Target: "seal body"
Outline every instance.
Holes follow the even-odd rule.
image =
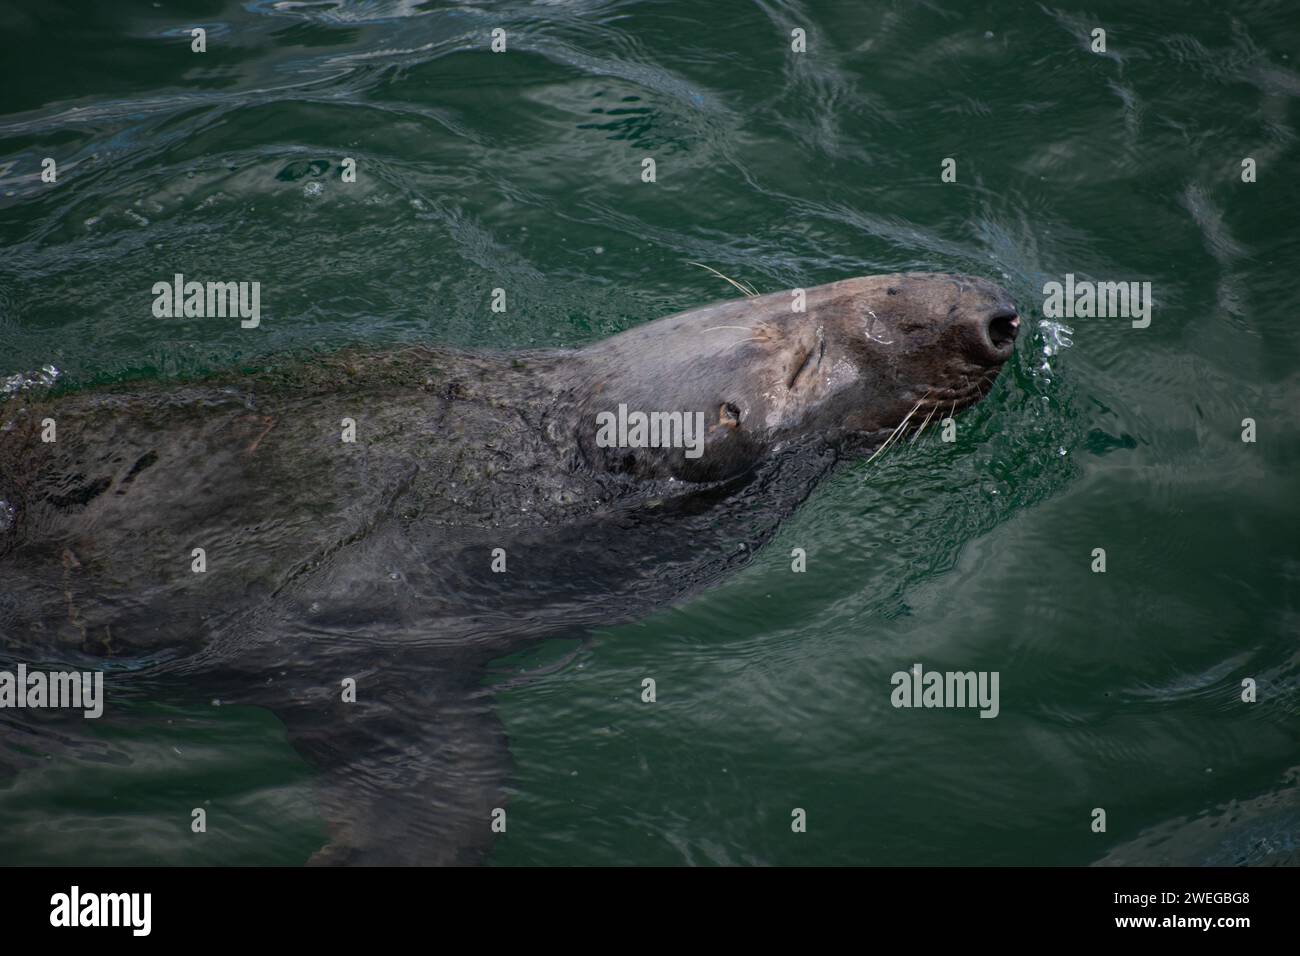
[[[1019,321],[1007,293],[982,279],[930,274],[869,277],[719,304],[673,315],[579,350],[474,354],[429,347],[349,352],[186,384],[140,383],[34,401],[21,395],[0,409],[0,494],[8,515],[0,534],[0,647],[6,660],[115,658],[274,709],[294,740],[323,769],[322,811],[336,826],[322,859],[421,862],[472,860],[490,841],[485,807],[500,799],[505,743],[480,684],[484,664],[528,640],[625,620],[682,597],[746,562],[836,463],[870,452],[896,433],[979,401],[1012,351]],[[367,790],[358,781],[401,756],[406,776]],[[355,704],[339,705],[339,680],[352,675],[363,690]],[[654,435],[608,423],[618,418],[671,424]],[[53,419],[58,439],[43,441]]]

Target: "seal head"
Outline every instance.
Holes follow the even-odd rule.
[[[806,290],[794,290],[721,303],[668,317],[584,349],[579,442],[587,461],[607,470],[645,477],[711,482],[733,477],[793,443],[815,440],[847,455],[876,449],[897,429],[909,430],[936,414],[949,415],[976,403],[989,391],[1003,363],[1012,355],[1021,320],[1009,293],[987,280],[961,275],[923,273],[854,278]],[[596,440],[596,416],[620,406],[646,413],[699,413],[704,423],[703,452],[692,456],[674,447],[611,447]]]

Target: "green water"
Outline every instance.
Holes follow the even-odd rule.
[[[499,698],[515,762],[508,824],[494,863],[1087,864],[1150,832],[1201,862],[1300,846],[1299,482],[1300,244],[1296,228],[1300,21],[1288,2],[1027,4],[808,2],[336,3],[15,2],[0,10],[0,377],[55,366],[66,384],[187,375],[290,350],[419,341],[481,346],[579,345],[665,314],[737,294],[691,260],[771,291],[869,273],[935,269],[985,275],[1017,297],[1027,330],[991,398],[965,418],[955,444],[927,437],[826,483],[749,569],[684,605],[510,662],[515,669],[560,664]],[[98,746],[0,783],[0,862],[301,863],[325,838],[310,808],[312,774],[266,711],[212,707],[199,687],[192,701],[129,701],[94,730]],[[1072,332],[1041,327],[1044,282],[1065,276],[1151,282],[1155,304],[1149,329],[1118,319],[1065,319]],[[236,320],[153,318],[151,286],[174,275],[262,282],[262,326],[244,331]],[[890,675],[919,662],[927,669],[998,671],[1001,714],[892,708]],[[1236,808],[1267,833],[1244,852],[1238,830],[1197,844],[1179,822]],[[207,837],[190,833],[190,808],[209,808]],[[208,29],[207,53],[190,52],[192,26]],[[507,53],[487,51],[494,27],[507,31]],[[44,156],[58,161],[57,183],[40,182]],[[1106,53],[1089,50],[1094,26],[1107,30]],[[807,53],[790,51],[794,27],[807,30]],[[341,182],[342,158],[357,160],[357,182]],[[791,832],[794,807],[807,810],[807,833]],[[504,315],[488,308],[496,287],[509,294]],[[657,160],[657,182],[641,181],[642,158]],[[807,572],[791,573],[794,547],[808,552]],[[657,703],[640,701],[645,677],[657,681]],[[1092,573],[1093,549],[1106,549],[1107,573]],[[941,182],[943,159],[956,159],[957,182]],[[1242,158],[1256,160],[1257,182],[1242,182]],[[1241,702],[1244,678],[1257,681],[1258,701]],[[1257,442],[1242,442],[1242,419],[1256,421]],[[1106,833],[1091,830],[1096,807],[1107,810]]]

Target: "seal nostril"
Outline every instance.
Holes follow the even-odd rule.
[[[1012,310],[1001,310],[993,314],[989,319],[986,326],[990,342],[999,351],[1007,350],[1012,346],[1017,336],[1019,327],[1019,316]]]

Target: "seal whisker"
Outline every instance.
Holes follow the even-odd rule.
[[[938,406],[932,406],[920,428],[910,441],[910,444],[915,444],[916,442],[921,436]]]
[[[877,451],[868,459],[867,464],[871,463],[889,447],[903,431],[911,417],[921,406],[930,393],[927,391],[926,395],[922,397],[903,419]]]
[[[696,265],[710,272],[716,276],[728,282],[743,294],[748,297],[757,297],[759,293],[750,286],[737,281],[723,274],[714,268],[699,262],[688,260],[688,264]]]
[[[883,453],[888,447],[898,432],[898,428],[896,427],[877,450],[869,457],[866,463],[868,465]]]
[[[867,464],[868,464],[885,451],[897,435],[906,421],[906,416],[903,421],[899,423],[872,456],[868,459]]]
[[[923,397],[904,418],[887,444],[888,445],[896,445],[905,432],[908,423],[912,417],[924,403],[925,397]]]
[[[759,336],[751,335],[739,338],[725,346],[729,348],[748,342],[761,342],[765,340]],[[706,332],[718,330],[729,330],[752,331],[749,327],[741,326],[717,326],[700,330]]]

